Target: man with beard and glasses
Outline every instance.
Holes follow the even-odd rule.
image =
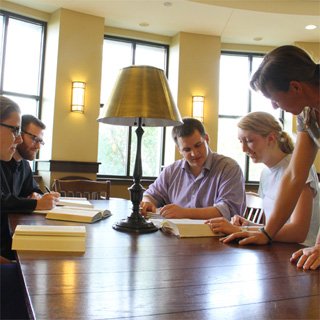
[[[30,212],[36,209],[40,210],[53,209],[60,194],[54,192],[43,194],[43,193],[34,179],[28,160],[31,161],[35,159],[37,154],[40,149],[41,145],[44,145],[43,136],[43,132],[46,126],[38,119],[31,115],[23,115],[21,123],[21,135],[23,142],[17,145],[13,158],[9,161],[1,161],[0,169],[1,177],[1,189],[2,193],[1,200],[1,209],[6,211],[25,212]]]

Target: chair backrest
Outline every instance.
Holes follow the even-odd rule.
[[[263,210],[263,202],[261,198],[260,198],[258,194],[250,192],[246,192],[246,204],[247,206],[245,212],[243,216],[247,219],[254,223],[263,224],[265,224],[266,220],[264,211]]]
[[[85,197],[89,200],[110,199],[110,189],[111,181],[103,181],[81,180],[63,180],[55,179],[53,186],[55,191],[60,193],[63,197]]]

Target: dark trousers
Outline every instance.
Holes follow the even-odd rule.
[[[0,319],[30,319],[25,298],[25,291],[19,271],[18,267],[16,263],[9,264],[0,264],[0,272],[1,280],[0,284],[1,288],[1,314]]]

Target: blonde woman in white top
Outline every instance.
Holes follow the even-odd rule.
[[[244,152],[251,158],[254,163],[264,163],[267,167],[262,171],[259,188],[259,194],[263,201],[263,206],[267,222],[271,214],[279,191],[279,186],[283,175],[290,162],[293,149],[293,142],[286,132],[283,131],[281,125],[271,114],[264,112],[252,112],[242,118],[238,124],[238,137]],[[318,180],[314,166],[312,167],[302,192],[290,218],[279,231],[274,238],[275,241],[301,243],[305,245],[314,245],[319,227],[320,220]],[[222,218],[217,218],[209,220],[212,230],[223,232],[228,234],[240,231],[242,227],[251,224],[242,217],[238,216],[233,219],[233,224]]]

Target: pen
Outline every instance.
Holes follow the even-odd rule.
[[[49,194],[51,192],[49,188],[46,186],[45,187],[46,190]]]

